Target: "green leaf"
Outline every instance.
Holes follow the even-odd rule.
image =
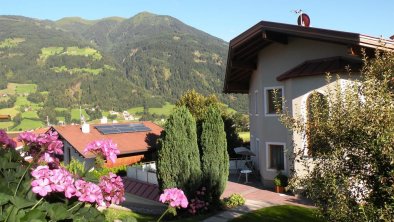
[[[56,204],[51,204],[48,210],[48,214],[51,219],[56,221],[59,220],[63,220],[68,218],[71,216],[67,210],[67,209],[64,204],[60,203],[54,203]]]
[[[28,212],[21,218],[21,222],[41,221],[45,221],[46,213],[38,209],[35,209]]]
[[[21,209],[32,206],[36,203],[35,202],[29,201],[23,198],[21,198],[17,196],[13,197],[11,197],[10,200],[12,204],[14,204],[15,207],[19,209]]]
[[[9,202],[9,201],[12,196],[2,193],[0,193],[0,205],[3,205]]]

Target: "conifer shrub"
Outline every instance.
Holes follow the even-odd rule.
[[[165,190],[163,189],[176,187],[184,190],[187,196],[191,195],[196,190],[201,186],[201,171],[200,156],[197,142],[196,123],[194,119],[186,107],[182,106],[175,109],[174,113],[169,117],[163,130],[158,143],[157,175],[159,183],[160,189]]]
[[[203,183],[207,190],[209,195],[209,199],[214,203],[219,203],[220,197],[225,188],[229,173],[229,158],[227,150],[226,135],[222,118],[218,109],[210,105],[202,123],[201,144],[201,167],[203,175]]]

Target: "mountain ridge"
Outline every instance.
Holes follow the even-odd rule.
[[[134,106],[141,105],[147,102],[151,104],[162,104],[166,101],[174,102],[187,90],[193,88],[203,94],[215,93],[226,103],[237,110],[245,111],[246,101],[241,95],[221,95],[228,43],[216,37],[190,26],[175,18],[165,15],[157,15],[147,12],[141,12],[130,18],[110,17],[94,20],[88,20],[78,17],[67,17],[54,21],[37,19],[20,16],[0,16],[0,42],[19,42],[10,47],[0,48],[0,75],[6,82],[29,83],[37,83],[39,91],[47,92],[45,106],[68,107],[76,104],[94,107],[123,109]],[[46,59],[44,63],[39,64],[44,55]],[[107,93],[102,92],[102,88],[107,88]]]

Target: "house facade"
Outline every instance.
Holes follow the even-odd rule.
[[[340,83],[344,85],[356,78],[362,66],[361,51],[365,50],[367,54],[373,56],[375,49],[380,47],[394,49],[394,41],[371,37],[359,34],[307,27],[262,21],[230,41],[224,89],[224,93],[241,93],[249,95],[249,109],[251,142],[251,150],[256,154],[255,163],[260,172],[261,177],[266,185],[271,185],[279,170],[287,174],[293,169],[302,174],[302,167],[292,162],[290,156],[298,149],[304,149],[306,145],[305,136],[292,133],[280,123],[275,108],[275,96],[285,98],[287,107],[291,115],[306,117],[308,100],[313,93],[317,93],[323,97],[327,88],[332,86],[326,82],[326,73],[340,74]],[[347,75],[349,67],[353,74],[351,78]],[[310,157],[306,151],[305,158]]]

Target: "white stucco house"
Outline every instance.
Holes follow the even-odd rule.
[[[256,154],[255,165],[259,169],[262,181],[267,185],[271,185],[278,169],[289,175],[290,169],[301,170],[298,166],[290,161],[289,154],[293,153],[295,149],[300,149],[306,145],[302,136],[295,133],[290,133],[279,121],[274,108],[273,91],[277,90],[278,94],[285,97],[290,113],[294,116],[305,115],[307,101],[312,92],[317,92],[324,96],[325,87],[329,87],[326,82],[326,72],[344,74],[340,76],[342,82],[353,81],[346,75],[348,66],[356,76],[362,66],[361,54],[362,48],[368,55],[373,56],[375,49],[380,47],[394,49],[394,41],[353,33],[278,23],[261,21],[230,41],[224,87],[224,93],[240,93],[249,95],[249,107],[251,142],[251,150]],[[296,143],[293,148],[293,139]],[[308,157],[308,153],[304,154]]]

